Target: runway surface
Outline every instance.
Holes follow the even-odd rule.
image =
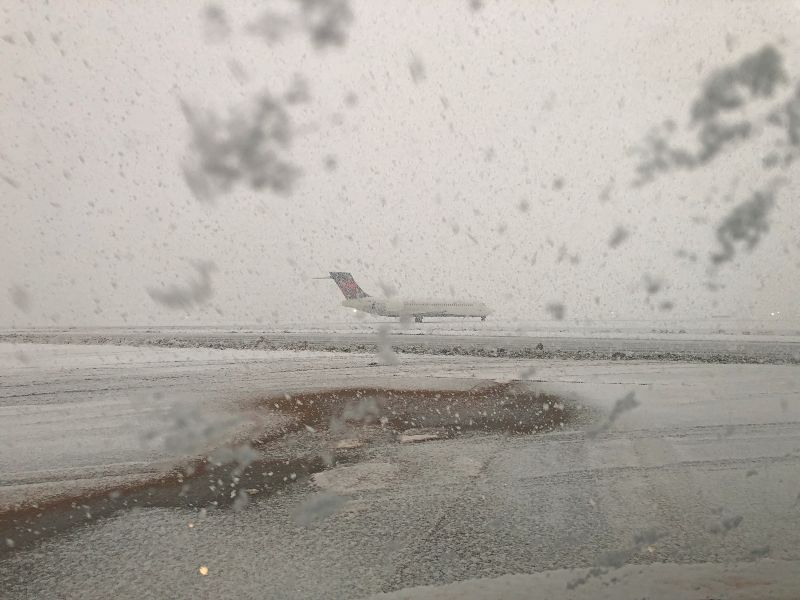
[[[511,359],[464,355],[398,354],[392,364],[384,364],[372,353],[187,349],[121,346],[2,344],[0,499],[9,504],[39,498],[35,511],[1,513],[0,560],[0,587],[8,598],[312,597],[357,598],[427,585],[439,586],[473,580],[506,585],[495,577],[551,572],[564,597],[617,597],[614,585],[667,578],[683,597],[708,598],[727,585],[738,595],[751,584],[757,597],[786,597],[800,569],[800,370],[791,364],[721,364],[628,360]],[[515,433],[509,424],[470,428],[484,414],[499,411],[518,388],[547,399],[547,410],[564,410],[564,424],[538,433]],[[213,475],[184,473],[180,482],[152,480],[190,458],[229,448],[239,452],[245,439],[272,437],[252,446],[258,457],[227,456]],[[313,421],[295,403],[303,391],[325,391],[334,416]],[[393,399],[367,394],[360,402],[338,405],[337,389],[398,389]],[[425,400],[384,426],[381,410],[398,406],[404,390]],[[765,360],[788,351],[748,345],[746,351]],[[648,341],[603,340],[607,347],[650,348]],[[361,339],[319,334],[319,343],[361,343]],[[769,581],[735,579],[737,572],[758,573],[760,563]],[[648,565],[652,578],[622,565]],[[404,597],[438,597],[421,588]],[[593,341],[559,340],[583,349]],[[447,418],[424,423],[434,412]],[[127,478],[148,483],[133,488]]]
[[[199,328],[176,328],[156,330],[112,328],[105,329],[20,331],[0,333],[0,342],[16,343],[99,344],[145,345],[169,347],[197,347],[238,349],[335,351],[340,352],[374,352],[382,345],[402,353],[458,355],[490,357],[593,359],[608,360],[658,360],[694,362],[749,363],[785,363],[800,364],[800,335],[760,335],[692,333],[663,333],[640,330],[627,331],[603,330],[592,335],[580,334],[578,329],[552,330],[534,333],[519,330],[490,328],[485,333],[477,329],[464,332],[451,323],[415,329],[402,328],[395,323],[386,325],[385,333],[378,335],[381,325],[356,329],[325,332],[311,330],[277,331],[230,330]]]

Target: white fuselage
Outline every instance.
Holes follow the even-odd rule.
[[[398,300],[373,297],[364,297],[366,298],[347,299],[342,302],[343,306],[379,316],[394,317],[477,317],[485,318],[491,311],[484,303],[464,300]]]

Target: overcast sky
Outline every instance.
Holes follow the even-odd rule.
[[[497,318],[548,319],[547,304],[563,303],[568,318],[701,319],[713,314],[762,319],[779,310],[782,317],[800,321],[800,208],[796,164],[768,172],[763,166],[774,141],[768,132],[731,146],[703,167],[671,171],[644,185],[633,186],[638,160],[632,152],[652,128],[671,118],[691,145],[690,109],[708,75],[771,43],[778,51],[791,78],[765,105],[786,100],[799,80],[799,2],[482,2],[367,1],[350,3],[352,23],[343,23],[345,44],[318,47],[305,31],[291,28],[272,44],[250,31],[269,5],[291,25],[298,15],[297,3],[216,2],[210,10],[195,2],[4,1],[0,10],[0,280],[0,326],[120,324],[249,324],[346,318],[334,283],[309,278],[348,269],[366,291],[379,295],[382,284],[396,287],[402,297],[470,297],[488,302]],[[181,168],[191,157],[191,131],[180,102],[198,113],[244,107],[267,89],[276,99],[296,88],[298,77],[306,80],[310,102],[284,105],[291,119],[291,146],[284,157],[301,171],[290,194],[237,182],[210,202],[192,192]],[[784,178],[768,217],[769,230],[755,247],[714,268],[709,256],[720,249],[714,232],[732,210],[778,176]],[[199,305],[172,308],[158,298],[194,280]]]

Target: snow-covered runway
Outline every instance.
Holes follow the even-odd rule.
[[[11,344],[0,347],[0,506],[38,502],[45,508],[57,495],[80,498],[89,489],[112,490],[157,477],[176,464],[270,431],[278,434],[292,417],[263,405],[263,399],[306,391],[380,387],[398,390],[464,390],[517,379],[583,410],[584,417],[550,433],[509,436],[500,431],[470,431],[452,438],[409,443],[359,429],[362,439],[338,465],[329,461],[316,476],[286,471],[287,481],[269,493],[253,489],[248,502],[230,508],[207,505],[121,509],[100,518],[83,513],[79,524],[21,535],[17,545],[7,520],[3,532],[10,540],[0,548],[0,587],[11,597],[187,597],[356,598],[407,587],[558,569],[564,584],[575,583],[573,594],[597,597],[596,579],[610,580],[620,564],[767,562],[785,585],[800,570],[800,370],[794,365],[742,365],[616,361],[523,360],[466,356],[398,355],[398,365],[378,365],[373,354]],[[310,426],[281,437],[268,451],[316,452],[327,433]],[[596,576],[580,583],[594,565]]]

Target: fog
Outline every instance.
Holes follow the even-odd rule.
[[[792,97],[799,78],[797,3],[624,3],[617,9],[588,2],[333,2],[330,14],[310,2],[257,5],[243,2],[102,4],[83,2],[34,3],[6,1],[0,31],[0,180],[1,326],[59,325],[232,324],[343,319],[339,292],[331,282],[311,280],[332,270],[351,271],[364,290],[377,295],[388,285],[404,296],[471,297],[485,301],[506,319],[704,319],[710,316],[797,321],[800,278],[795,130]],[[767,46],[781,61],[768,94],[762,86],[726,111],[742,128],[713,138],[713,153],[698,121],[719,116],[697,99],[723,102],[733,72]],[[687,146],[698,153],[657,153]]]

